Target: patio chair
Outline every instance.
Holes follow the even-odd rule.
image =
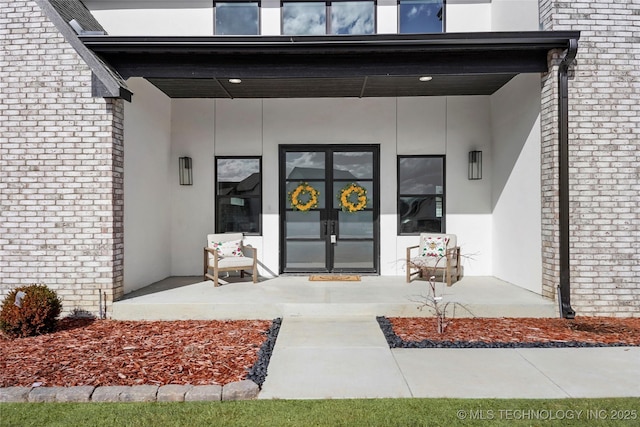
[[[457,244],[457,237],[453,234],[442,234],[420,233],[420,245],[408,247],[406,251],[406,283],[411,282],[412,277],[417,275],[421,277],[425,274],[434,275],[438,273],[443,274],[447,285],[450,286],[461,278],[460,252],[460,248]],[[416,254],[411,253],[414,249],[418,249]]]
[[[215,288],[219,286],[218,279],[220,272],[236,271],[240,270],[240,276],[244,277],[245,270],[250,270],[253,277],[253,283],[257,283],[258,276],[257,271],[257,249],[247,245],[243,245],[243,233],[225,233],[223,234],[211,234],[207,235],[207,247],[204,248],[204,280],[213,280]]]

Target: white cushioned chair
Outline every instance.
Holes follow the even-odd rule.
[[[243,233],[225,233],[223,234],[211,234],[207,235],[207,247],[204,248],[204,280],[212,280],[215,287],[219,286],[218,280],[219,272],[234,271],[239,271],[242,278],[245,270],[250,270],[253,277],[253,283],[257,283],[258,276],[257,271],[257,249],[247,245],[243,245]]]
[[[420,233],[420,245],[408,247],[406,251],[406,280],[408,284],[415,275],[421,276],[425,273],[432,275],[439,273],[443,273],[447,285],[450,286],[461,278],[460,252],[460,248],[457,244],[457,237],[453,234],[442,234]]]

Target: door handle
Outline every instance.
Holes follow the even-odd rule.
[[[328,235],[328,221],[326,220],[321,220],[321,230],[322,236],[320,237],[324,237]]]
[[[336,222],[335,220],[331,220],[330,223],[331,229],[331,233],[332,235],[336,235]]]

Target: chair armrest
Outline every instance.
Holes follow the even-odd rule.
[[[213,249],[215,248],[205,247],[204,250],[206,252],[208,252],[212,254],[213,255],[217,255],[217,250]]]
[[[417,245],[413,246],[407,247],[406,252],[406,256],[408,262],[411,258],[411,250],[419,247],[419,245]]]
[[[218,260],[220,257],[218,253],[218,251],[213,248],[207,247],[204,248],[204,253],[208,253],[212,255],[213,255],[214,264],[214,268],[217,268]]]
[[[455,246],[457,247],[453,247],[446,250],[446,256],[449,260],[451,258],[455,259],[458,259],[460,255],[460,246]]]
[[[250,258],[257,259],[257,248],[255,248],[250,245],[243,245],[242,249],[243,255],[244,253],[246,257],[245,249],[251,252]]]

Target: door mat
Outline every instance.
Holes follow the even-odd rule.
[[[360,281],[360,275],[309,275],[309,281]]]

